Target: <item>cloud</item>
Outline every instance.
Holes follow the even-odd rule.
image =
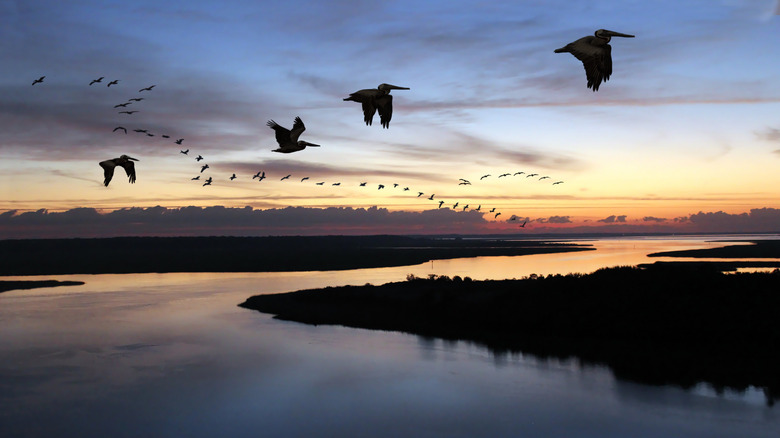
[[[739,230],[743,232],[775,232],[780,231],[780,210],[772,208],[762,208],[758,209],[751,209],[749,213],[733,214],[726,213],[722,211],[705,213],[701,212],[690,215],[689,220],[697,229],[707,232],[724,232],[730,230]]]
[[[626,221],[626,217],[628,216],[624,215],[618,216],[613,215],[606,218],[598,220],[597,222],[608,223],[608,224],[615,223],[625,223]]]
[[[660,218],[651,216],[647,216],[642,219],[645,222],[649,222],[662,223],[667,221],[667,219],[665,218]]]
[[[547,218],[540,218],[536,220],[536,221],[540,223],[561,224],[571,223],[572,222],[570,218],[570,216],[551,216]]]
[[[756,134],[761,139],[768,141],[775,142],[780,142],[780,129],[774,128],[768,128],[765,130]]]

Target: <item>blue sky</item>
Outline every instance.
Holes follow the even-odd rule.
[[[4,97],[0,103],[0,211],[87,208],[108,211],[119,208],[209,206],[268,208],[384,207],[390,210],[419,212],[434,206],[400,192],[360,191],[357,182],[400,184],[454,202],[485,204],[534,221],[561,215],[580,225],[623,214],[635,222],[644,217],[673,218],[704,212],[744,213],[756,208],[780,208],[778,166],[780,158],[780,50],[780,18],[776,1],[520,1],[509,4],[462,1],[422,2],[391,1],[285,2],[225,1],[147,2],[63,1],[0,1],[0,85]],[[635,39],[613,38],[613,76],[596,94],[587,89],[583,66],[573,56],[552,51],[600,28],[635,34]],[[351,92],[385,82],[412,88],[396,92],[391,129],[363,125],[359,104],[341,101]],[[324,146],[289,155],[273,154],[274,134],[265,124],[270,118],[289,128],[297,115],[307,124],[304,139]],[[123,153],[140,158],[136,185],[117,177],[106,189],[97,162]],[[204,156],[218,185],[204,187],[189,180],[198,173],[197,162],[178,153],[182,147]],[[566,182],[557,186],[495,179],[496,174],[524,170]],[[342,184],[338,189],[277,181],[286,174]],[[131,105],[139,114],[118,115],[112,106],[139,95],[147,99]],[[147,128],[155,138],[111,132],[116,125]],[[458,187],[457,178],[475,180],[488,172],[495,176],[471,187]],[[98,76],[121,80],[117,86],[87,85]],[[262,186],[249,178],[260,169],[270,174]],[[161,133],[185,140],[181,148],[160,138]],[[224,179],[234,172],[240,177],[231,185]],[[45,75],[45,82],[31,87],[32,79]],[[139,94],[138,89],[154,84],[155,90]]]

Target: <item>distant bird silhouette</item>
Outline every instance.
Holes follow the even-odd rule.
[[[335,182],[337,183],[333,183],[332,186],[340,186],[340,182]]]
[[[488,211],[491,213],[492,213],[497,209],[495,207],[490,210]]]
[[[136,180],[136,174],[133,161],[138,161],[140,160],[122,154],[119,158],[116,158],[99,162],[99,165],[104,169],[104,186],[108,186],[113,176],[115,167],[119,166],[123,167],[128,177],[130,183],[134,183]]]
[[[480,211],[481,209],[481,205],[480,205],[474,210],[476,211]]]
[[[140,133],[146,133],[149,131],[145,129],[135,129],[132,131]]]
[[[516,176],[524,174],[526,172],[520,171],[518,172],[517,172],[512,176]]]
[[[362,182],[358,185],[361,187],[362,187],[366,186],[367,182]]]
[[[635,36],[602,29],[598,29],[593,36],[587,36],[579,39],[561,48],[554,50],[555,53],[570,53],[583,63],[587,79],[587,88],[592,89],[593,92],[598,91],[600,84],[609,80],[612,70],[611,46],[608,44],[613,36],[631,38]]]
[[[126,107],[132,103],[130,102],[126,102],[124,103],[118,104],[113,107],[115,108],[122,107],[122,108]]]
[[[200,161],[204,159],[201,155],[199,155],[196,157],[196,161]]]
[[[319,182],[315,183],[315,185],[319,185],[320,186],[324,185],[324,180],[323,182]]]
[[[320,145],[298,140],[300,136],[305,130],[305,126],[300,117],[296,117],[291,131],[279,125],[274,120],[269,120],[266,124],[275,131],[276,140],[280,148],[272,150],[275,152],[286,153],[291,153],[303,150],[308,146],[320,147]]]
[[[127,134],[127,129],[121,126],[117,126],[119,127],[114,128],[112,132],[117,132],[115,131],[120,130],[124,131],[125,134]]]
[[[184,139],[182,138],[178,139],[174,142],[178,145],[181,145]]]
[[[209,166],[208,164],[204,164],[201,168],[201,173],[210,167]]]
[[[200,175],[197,176],[193,178],[190,179],[192,180],[198,180],[200,179]]]
[[[395,183],[393,184],[393,188],[395,188],[399,186],[399,184]]]
[[[114,81],[110,81],[107,85],[107,87],[110,87],[112,85],[117,85],[119,81],[120,80],[112,80]]]
[[[258,177],[258,181],[260,182],[264,179],[266,178],[264,170],[261,175]]]
[[[151,85],[151,86],[140,89],[139,92],[146,91],[150,91],[157,85]]]
[[[471,183],[469,182],[460,182],[459,185],[471,185]]]
[[[518,226],[521,228],[525,228],[527,221],[528,220],[524,221],[521,225]]]
[[[549,179],[551,177],[547,176],[542,176],[544,177],[539,178],[539,180]]]
[[[491,176],[490,174],[485,174],[487,175],[483,175],[480,179],[481,180]]]
[[[385,188],[385,186],[381,184],[378,185],[378,190],[380,190],[384,188]]]
[[[409,187],[404,187],[403,191],[409,191],[410,190]]]
[[[417,198],[418,196],[418,198],[421,197],[424,193],[422,192],[418,192]]]
[[[170,136],[168,135],[163,135],[160,137],[165,138],[170,138]]]
[[[457,202],[453,205],[453,209],[457,208],[459,204],[459,202]]]
[[[105,77],[100,77],[100,78],[92,80],[89,84],[90,86],[96,83],[101,83],[104,78]]]
[[[33,87],[35,84],[42,83],[44,79],[47,76],[41,76],[40,78],[36,79],[32,82]]]
[[[427,199],[431,200],[435,200],[434,199],[435,194],[433,194]]]
[[[343,99],[345,101],[353,101],[361,103],[364,115],[364,120],[367,125],[371,125],[375,114],[378,110],[383,128],[389,128],[389,124],[392,117],[392,103],[393,97],[390,93],[392,89],[403,90],[409,90],[409,88],[392,85],[384,83],[379,85],[376,89],[363,89],[353,93],[348,97]]]
[[[235,173],[234,172],[230,178],[229,178],[231,181],[237,178]]]
[[[263,178],[265,178],[265,174],[264,171],[258,171],[252,178],[252,179],[259,178],[261,177],[261,173]]]
[[[509,176],[512,174],[508,173],[506,173],[499,175],[498,178],[507,177],[505,176]]]
[[[462,178],[459,178],[459,181],[463,183],[470,184],[470,181]]]
[[[465,205],[463,208],[463,212],[464,211],[469,208],[469,205]]]
[[[212,177],[209,177],[205,182],[202,186],[211,185],[212,181]]]
[[[134,113],[138,112],[140,111],[134,110],[132,111],[120,111],[119,114],[126,114],[130,115]]]
[[[190,149],[185,149],[187,150],[180,150],[180,153],[186,155],[188,154],[189,150]]]
[[[439,202],[438,208],[441,208],[444,203],[444,202],[445,201],[441,200],[437,202]]]
[[[291,174],[288,174],[288,175],[282,178],[281,179],[281,180],[285,180],[291,177]]]
[[[145,134],[150,137],[155,136],[155,134],[149,133]]]
[[[500,214],[501,216],[501,212],[497,212],[499,213],[496,213],[494,218],[497,218]]]
[[[556,181],[558,182],[554,182],[552,185],[562,184],[564,182],[562,181]]]
[[[526,174],[526,178],[537,176],[539,175],[536,173],[532,173],[527,175]]]
[[[127,100],[132,101],[139,102],[145,99],[143,98],[131,98]]]
[[[302,182],[309,179],[309,177],[305,177],[301,179],[301,183]]]

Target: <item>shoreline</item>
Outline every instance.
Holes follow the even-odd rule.
[[[16,280],[10,281],[4,280],[0,280],[0,293],[15,290],[26,290],[40,288],[54,287],[67,286],[82,285],[86,283],[82,281],[70,281],[48,280],[34,280],[30,281],[22,280]]]

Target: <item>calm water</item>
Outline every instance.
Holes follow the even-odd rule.
[[[597,251],[564,254],[448,260],[407,267],[330,272],[288,273],[81,275],[55,277],[85,281],[86,285],[0,293],[0,437],[87,437],[321,437],[476,436],[645,437],[777,437],[780,430],[780,409],[766,407],[760,390],[718,395],[704,385],[688,392],[675,387],[657,387],[616,380],[607,368],[579,366],[576,362],[544,361],[518,355],[497,356],[480,347],[398,333],[279,322],[264,314],[236,307],[250,295],[326,286],[401,281],[408,273],[470,276],[475,279],[520,277],[532,274],[588,272],[601,267],[649,262],[645,254],[656,251],[716,246],[699,238],[594,240]]]

